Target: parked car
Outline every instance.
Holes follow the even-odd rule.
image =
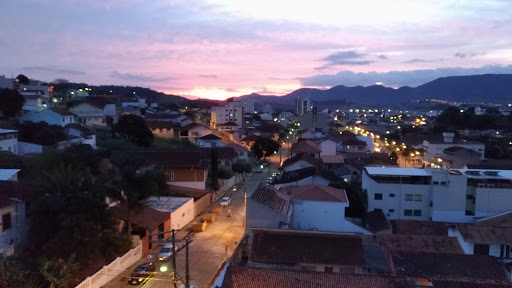
[[[159,262],[160,261],[169,261],[172,254],[172,244],[165,244],[161,249],[158,255]]]
[[[150,278],[155,274],[156,268],[154,264],[152,263],[145,263],[136,267],[132,273],[131,274],[129,279],[128,280],[128,284],[132,284],[137,285]]]
[[[274,177],[271,176],[267,177],[266,182],[266,183],[270,184],[274,181]]]
[[[220,202],[220,205],[225,207],[229,206],[231,202],[231,198],[229,197],[223,197]]]

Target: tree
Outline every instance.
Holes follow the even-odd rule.
[[[128,114],[120,116],[118,123],[114,125],[112,129],[112,133],[121,137],[140,146],[145,147],[150,147],[154,141],[154,137],[150,129],[146,126],[143,118],[132,114]]]
[[[18,83],[26,85],[30,84],[28,83],[30,82],[28,77],[22,74],[20,74],[14,79],[18,80]]]
[[[66,140],[66,134],[64,130],[61,126],[54,125],[50,125],[45,122],[38,122],[36,123],[28,121],[23,123],[18,126],[19,139],[22,141],[38,144],[45,146],[53,145],[60,141]]]
[[[17,115],[21,111],[25,101],[24,97],[16,90],[6,88],[2,88],[0,91],[0,98],[2,102],[2,105],[0,105],[0,111],[5,119],[8,119]]]
[[[75,255],[71,253],[71,256],[66,259],[61,258],[55,259],[46,260],[40,269],[41,274],[50,282],[50,288],[56,288],[64,286],[68,279],[71,274],[75,271],[79,269],[80,265],[75,259]]]
[[[348,198],[350,205],[346,210],[346,216],[349,217],[363,218],[366,212],[367,206],[367,195],[365,191],[361,189],[360,184],[352,183],[347,183],[344,181],[339,181],[335,182],[331,182],[328,186],[340,189],[344,189]]]
[[[279,143],[269,138],[262,137],[258,137],[255,141],[255,143],[251,146],[251,150],[257,159],[261,159],[262,158],[266,159],[266,157],[270,156],[275,153],[274,152],[279,150],[281,146]]]
[[[232,165],[232,170],[237,173],[250,173],[252,169],[252,167],[250,163],[247,161],[238,159],[237,162]]]

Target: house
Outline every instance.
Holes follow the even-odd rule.
[[[481,153],[474,151],[474,150],[458,146],[454,146],[443,149],[443,153],[441,157],[441,163],[444,168],[460,168],[462,169],[467,168],[467,164],[479,164],[481,161]]]
[[[194,199],[190,197],[172,197],[168,196],[160,197],[153,196],[145,199],[145,204],[161,212],[170,213],[169,216],[171,220],[171,225],[170,229],[181,229],[193,220],[195,216],[194,203]]]
[[[230,169],[236,160],[236,154],[234,149],[229,147],[217,147],[219,148],[215,148],[215,150],[217,154],[217,159],[219,167],[225,167]],[[200,148],[199,150],[202,154],[202,158],[206,159],[210,162],[212,155],[212,148]]]
[[[19,169],[0,169],[0,181],[18,181],[18,177],[17,175],[19,171],[22,171]]]
[[[9,256],[13,254],[16,247],[22,244],[26,238],[30,223],[30,203],[40,194],[38,190],[32,187],[19,182],[10,180],[11,181],[0,181],[0,252],[0,256]]]
[[[238,159],[243,160],[248,160],[249,156],[249,150],[245,147],[241,145],[234,143],[228,143],[230,144],[226,144],[222,147],[230,148],[233,148],[236,154],[235,158],[238,160]]]
[[[209,161],[198,149],[190,150],[177,150],[161,150],[139,151],[122,152],[123,153],[127,153],[136,157],[140,157],[146,159],[147,164],[144,169],[150,170],[153,169],[163,171],[166,177],[166,182],[170,185],[186,187],[205,190],[208,173]],[[112,157],[116,157],[115,154],[122,153],[115,151]]]
[[[363,272],[365,264],[364,251],[362,238],[356,235],[332,233],[324,233],[289,230],[267,229],[252,229],[252,239],[249,240],[251,249],[249,259],[247,266],[264,268],[269,267],[296,270],[336,273],[358,274]]]
[[[465,254],[476,255],[487,255],[503,259],[512,259],[512,227],[494,226],[471,224],[467,224],[457,223],[459,224],[450,225],[448,231],[448,235],[456,238],[463,249]]]
[[[149,236],[150,234],[167,231],[171,231],[171,223],[170,214],[166,212],[161,212],[146,205],[135,209],[130,209],[124,204],[119,204],[109,208],[111,215],[119,221],[120,231],[126,231],[128,228],[128,221],[131,222],[131,234],[138,237],[142,245],[142,255],[146,255],[150,250],[158,245],[150,240],[166,239],[171,237],[171,233],[162,234]]]
[[[339,178],[341,178],[346,182],[350,182],[352,179],[352,172],[344,163],[344,156],[340,154],[336,154],[338,155],[325,155],[321,156],[321,159],[324,164],[324,166],[328,168],[331,172]]]
[[[465,254],[458,241],[457,238],[453,237],[436,235],[414,235],[392,234],[382,234],[376,236],[379,244],[383,251],[388,252],[400,251],[407,252],[443,253],[446,254]]]
[[[404,277],[391,276],[385,275],[365,275],[351,274],[329,273],[310,271],[287,270],[267,268],[259,268],[231,265],[227,267],[221,288],[253,288],[268,287],[291,288],[316,288],[320,287],[331,288],[339,287],[356,288],[414,288],[414,283]],[[458,287],[450,286],[452,288],[462,288],[462,286]],[[507,288],[498,286],[494,288]],[[469,288],[465,285],[464,288]]]
[[[470,223],[481,217],[485,217],[509,211],[512,200],[512,189],[509,184],[512,178],[512,170],[444,169],[381,167],[365,167],[363,175],[362,188],[367,191],[368,199],[368,210],[381,209],[388,214],[388,219],[423,220],[430,220],[446,222]]]
[[[253,146],[255,142],[260,136],[255,134],[251,134],[241,139],[241,144],[249,149]]]
[[[246,209],[246,228],[249,233],[251,228],[276,228],[288,227],[291,222],[292,211],[291,206],[291,196],[268,185],[260,184],[254,186],[247,196]]]
[[[234,131],[241,127],[237,123],[230,121],[228,122],[219,124],[216,125],[218,130],[221,132],[224,131]]]
[[[391,159],[387,153],[359,153],[353,152],[343,154],[345,166],[351,171],[351,178],[349,182],[353,181],[359,183],[361,182],[362,178],[362,172],[365,166],[387,166],[385,167],[393,166],[398,166],[396,160]]]
[[[43,94],[38,92],[33,93],[31,92],[21,92],[23,93],[19,93],[24,97],[25,101],[22,107],[22,111],[37,112],[41,111],[47,108],[48,106],[48,102],[47,100],[43,98]]]
[[[429,165],[433,164],[435,165],[439,163],[438,159],[442,160],[443,152],[446,148],[449,148],[455,146],[466,148],[474,151],[480,154],[480,158],[482,161],[485,157],[485,146],[483,143],[475,141],[467,141],[458,139],[454,139],[455,135],[454,133],[450,133],[444,132],[442,140],[433,139],[431,140],[424,140],[423,144],[425,151],[424,158],[425,164]]]
[[[0,151],[6,151],[10,152],[14,154],[18,154],[18,139],[17,130],[13,130],[5,129],[0,128]]]
[[[322,160],[317,158],[310,154],[304,153],[300,153],[284,161],[282,165],[283,171],[288,172],[310,167],[314,167],[320,169],[324,166]]]
[[[208,148],[215,147],[221,147],[223,146],[222,139],[219,137],[213,134],[207,134],[207,135],[200,137],[196,139],[196,145],[200,147]]]
[[[319,159],[322,152],[320,145],[310,140],[301,140],[297,142],[296,142],[292,145],[290,149],[291,157],[292,157],[300,153],[309,154],[314,156],[314,157]]]
[[[181,127],[179,137],[181,139],[188,139],[191,143],[196,143],[196,139],[207,135],[212,134],[212,130],[209,128],[201,124],[197,123],[192,123],[185,126]]]
[[[349,205],[348,199],[344,190],[322,185],[314,184],[299,186],[286,186],[279,189],[292,197],[293,216],[292,219],[293,229],[300,230],[335,232],[347,232],[345,225],[345,210]]]
[[[74,144],[85,144],[90,145],[93,149],[97,149],[96,142],[96,136],[92,130],[78,123],[73,123],[71,124],[67,124],[64,128],[67,135],[75,137],[74,139],[67,140],[68,144],[65,144],[68,146]]]
[[[320,139],[313,141],[320,146],[321,153],[320,154],[321,158],[323,156],[328,156],[337,155],[336,143],[334,141],[324,138]]]
[[[170,138],[174,138],[175,134],[174,133],[174,125],[172,121],[150,121],[146,120],[146,126],[152,131],[153,135],[158,137],[170,139]]]
[[[33,122],[45,122],[51,125],[55,125],[63,127],[68,124],[75,123],[75,115],[65,108],[57,107],[51,107],[53,108],[48,108],[38,112],[27,114],[21,115],[18,119],[22,122],[30,121]]]
[[[297,132],[297,139],[302,140],[312,140],[316,139],[316,135],[315,130],[314,128],[308,128],[306,129],[302,129]]]
[[[284,171],[280,178],[275,180],[272,184],[277,188],[292,185],[296,185],[298,186],[310,184],[319,184],[327,186],[330,182],[335,182],[339,179],[326,168],[307,167],[305,168],[299,169],[291,171]]]
[[[117,123],[117,117],[115,104],[114,104],[105,98],[101,97],[87,97],[85,100],[73,101],[69,103],[69,111],[76,115],[76,120],[77,122],[87,126],[91,126],[95,125],[102,126],[110,126]]]

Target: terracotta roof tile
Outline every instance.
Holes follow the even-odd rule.
[[[383,250],[388,251],[398,251],[421,252],[439,253],[460,254],[464,254],[463,250],[455,237],[431,235],[414,235],[386,234],[377,235],[378,241]]]
[[[290,195],[291,195],[292,199],[299,200],[314,201],[337,202],[349,203],[346,195],[345,190],[318,184],[309,184],[311,185],[295,186],[286,186],[281,188],[280,191],[284,191]]]
[[[310,164],[315,167],[319,168],[323,166],[323,164],[322,160],[318,159],[315,157],[309,154],[305,153],[298,153],[298,154],[290,158],[285,160],[283,163],[283,167],[286,167],[291,165],[299,161],[304,161]]]
[[[297,153],[319,153],[322,151],[320,146],[314,142],[309,140],[300,140],[292,145],[290,149],[292,152]]]
[[[143,207],[130,211],[131,216],[131,220],[134,225],[139,226],[152,231],[158,228],[158,226],[171,217],[169,212],[162,212],[146,206]],[[119,219],[126,220],[128,219],[128,210],[127,206],[123,204],[119,204],[119,205],[109,208],[109,210],[114,217]]]
[[[393,276],[361,275],[350,275],[344,274],[304,271],[282,270],[263,269],[235,266],[228,266],[222,286],[222,288],[255,288],[268,287],[291,288],[382,288],[407,288],[411,287],[406,279]]]
[[[512,245],[512,227],[505,227],[485,225],[465,224],[456,224],[456,226],[464,240],[468,242],[480,244],[507,244]]]
[[[473,280],[469,281],[457,280],[436,280],[432,281],[435,288],[512,288],[512,284],[507,282],[499,281],[479,281]]]
[[[395,220],[391,222],[393,222],[394,226],[394,233],[397,234],[427,235],[433,235],[448,236],[448,226],[450,223],[443,222],[427,221],[400,220]]]
[[[493,216],[477,220],[478,221],[474,224],[482,225],[503,226],[508,227],[512,227],[512,211],[508,211],[508,212],[503,213]]]
[[[341,265],[356,266],[364,266],[365,262],[362,237],[344,234],[311,232],[294,230],[274,230],[252,229],[253,234],[253,238],[251,250],[250,261],[255,262],[274,264],[295,265],[300,263],[309,264]]]

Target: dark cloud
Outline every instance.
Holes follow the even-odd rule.
[[[344,51],[338,52],[330,55],[320,60],[327,62],[325,65],[316,68],[314,69],[320,70],[340,65],[366,65],[374,62],[372,61],[362,60],[366,55],[353,50],[349,51]]]
[[[384,60],[388,59],[388,57],[384,55],[380,55],[376,58],[383,60]]]
[[[475,52],[463,53],[459,52],[454,54],[455,57],[463,59],[464,58],[469,58],[477,56],[481,56],[486,54],[486,52],[483,52],[479,53]]]
[[[211,74],[201,74],[203,75],[199,75],[199,77],[204,78],[210,78],[214,79],[218,78],[217,75]]]
[[[431,63],[436,62],[441,60],[436,60],[422,59],[414,58],[416,59],[412,59],[404,62],[402,63],[409,63],[407,64],[414,63]]]
[[[442,77],[487,74],[508,74],[512,73],[512,65],[505,66],[495,65],[488,65],[483,67],[473,68],[445,68],[405,71],[393,71],[382,73],[373,72],[361,73],[357,73],[349,71],[342,71],[335,74],[325,74],[302,78],[298,78],[301,83],[305,86],[324,87],[330,87],[338,85],[354,86],[361,85],[366,86],[373,85],[378,82],[382,82],[386,86],[395,87],[408,86],[415,87]]]
[[[117,71],[114,71],[111,73],[111,77],[118,79],[131,81],[140,82],[153,82],[166,81],[175,80],[175,78],[171,77],[155,77],[141,74],[121,73]]]
[[[40,66],[31,66],[27,67],[23,67],[22,70],[29,72],[35,73],[40,72],[70,75],[85,75],[86,73],[82,71],[73,70],[69,69],[61,68],[53,66],[44,67]]]

